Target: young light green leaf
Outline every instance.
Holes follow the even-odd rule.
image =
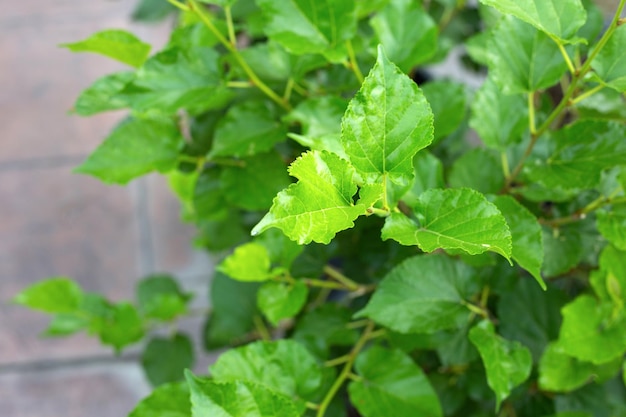
[[[466,187],[472,188],[481,193],[491,193],[496,194],[504,185],[504,178],[500,161],[493,152],[484,148],[475,148],[466,152],[453,163],[448,176],[448,182],[451,187],[456,188]]]
[[[488,77],[483,85],[476,94],[472,102],[471,108],[470,125],[478,134],[483,143],[490,148],[504,151],[511,145],[520,141],[523,133],[528,125],[528,107],[525,98],[521,95],[504,95],[492,77]]]
[[[322,382],[322,368],[308,351],[300,344],[292,340],[281,340],[273,342],[255,342],[239,348],[229,350],[222,354],[215,363],[208,369],[215,380],[220,382],[241,381],[262,385],[272,390],[283,394],[297,400],[308,399],[316,393]]]
[[[323,54],[332,61],[339,61],[347,55],[340,50],[344,42],[351,39],[356,31],[356,13],[354,0],[338,0],[331,2],[312,2],[305,0],[257,0],[257,4],[262,10],[265,20],[264,30],[268,37],[284,46],[290,53],[298,55],[319,53]]]
[[[236,206],[248,210],[267,210],[271,205],[275,195],[290,184],[290,181],[285,164],[279,154],[274,152],[257,155],[241,160],[243,166],[230,166],[223,169],[221,176],[221,187],[227,201]]]
[[[434,141],[441,139],[457,130],[465,118],[466,112],[467,96],[465,88],[463,84],[447,80],[440,80],[427,83],[421,86],[423,93],[431,107],[434,117]]]
[[[567,392],[572,391],[598,378],[603,379],[613,376],[619,372],[621,365],[621,357],[615,360],[602,365],[595,365],[591,363],[581,361],[564,353],[556,344],[552,343],[546,348],[539,364],[539,387],[543,390],[561,392]]]
[[[348,162],[331,153],[312,151],[301,155],[289,168],[289,174],[299,179],[298,184],[293,184],[277,195],[269,212],[251,231],[254,236],[271,227],[278,227],[291,239],[306,245],[312,241],[328,244],[338,231],[352,227],[356,218],[361,215],[380,198],[382,191],[379,187],[362,187],[360,194],[361,198],[356,205],[352,202],[358,186],[354,183],[355,170]]]
[[[146,375],[152,386],[158,386],[168,382],[183,380],[184,376],[184,370],[191,367],[194,361],[193,345],[190,339],[183,334],[179,333],[170,338],[156,337],[152,338],[144,348],[141,359],[141,363]]]
[[[512,239],[512,258],[523,268],[530,272],[544,290],[546,289],[546,285],[541,276],[541,269],[543,262],[544,249],[543,246],[543,235],[541,227],[536,218],[532,213],[513,198],[509,196],[498,196],[493,201],[505,218],[508,225],[511,231]]]
[[[612,244],[620,250],[626,251],[626,207],[622,206],[615,206],[610,210],[601,209],[596,212],[597,227],[599,232]]]
[[[13,301],[29,308],[43,311],[47,313],[71,313],[77,310],[81,302],[83,296],[83,292],[77,283],[69,278],[61,277],[53,277],[46,280],[38,282],[26,288],[14,297]]]
[[[297,281],[292,284],[288,284],[277,282],[268,282],[262,285],[257,294],[257,302],[259,309],[268,319],[272,324],[277,325],[283,319],[294,317],[302,308],[306,302],[308,294],[308,287],[301,281]]]
[[[626,25],[620,25],[615,31],[601,50],[592,62],[592,66],[596,75],[603,83],[616,90],[622,92],[626,92]]]
[[[406,189],[414,175],[412,161],[415,154],[433,141],[433,114],[423,94],[414,82],[399,70],[385,55],[381,46],[379,46],[377,62],[366,78],[360,90],[350,102],[342,122],[342,141],[345,151],[353,165],[367,183],[380,183],[386,188],[388,179],[395,189]]]
[[[381,282],[366,307],[357,313],[358,317],[367,317],[384,326],[401,333],[430,333],[440,330],[460,328],[468,319],[471,313],[465,304],[467,300],[480,290],[480,284],[472,269],[464,264],[443,255],[419,255],[408,259],[390,271]]]
[[[92,175],[107,183],[125,184],[134,178],[155,170],[161,172],[165,172],[174,168],[178,161],[178,149],[182,142],[182,138],[175,123],[167,119],[131,119],[118,126],[104,141],[74,172]]]
[[[214,49],[206,47],[191,47],[187,49],[172,47],[152,56],[136,73],[136,78],[122,91],[124,99],[128,100],[134,110],[142,112],[158,110],[168,114],[174,114],[180,109],[184,109],[191,113],[195,114],[208,110],[222,107],[232,98],[232,93],[226,88],[219,62],[219,55]]]
[[[531,180],[539,182],[548,187],[577,188],[592,188],[599,184],[601,171],[624,163],[626,159],[626,143],[623,139],[626,135],[626,127],[620,124],[612,122],[588,120],[582,120],[556,132],[550,141],[555,150],[548,159],[536,159],[528,164],[528,168],[525,172]]]
[[[102,343],[113,346],[118,353],[122,348],[138,341],[143,337],[145,333],[144,324],[136,309],[132,304],[126,302],[122,302],[117,304],[113,305],[106,317],[98,324],[97,332]]]
[[[563,321],[558,341],[558,347],[566,354],[581,360],[598,364],[606,363],[623,356],[626,351],[626,317],[623,313],[614,318],[612,303],[604,301],[600,303],[590,295],[581,295],[562,309]]]
[[[493,79],[505,93],[511,94],[520,93],[528,93],[546,88],[556,83],[567,70],[567,65],[562,57],[556,44],[549,36],[525,23],[511,16],[505,16],[495,29],[488,45],[490,52],[489,68],[492,72]]]
[[[265,152],[273,148],[275,144],[284,141],[286,137],[286,129],[275,117],[273,110],[266,101],[256,101],[248,100],[230,107],[226,114],[220,121],[215,131],[212,148],[209,154],[209,158],[223,156],[245,157]]]
[[[416,365],[408,355],[399,350],[391,350],[378,346],[374,346],[358,355],[355,364],[356,372],[361,378],[349,384],[348,389],[351,401],[364,417],[393,416],[420,416],[439,417],[443,416],[439,399],[428,379],[420,367]]]
[[[188,385],[184,382],[165,384],[155,388],[151,394],[142,400],[133,410],[128,417],[191,417],[191,403],[189,397],[189,390]]]
[[[143,315],[147,317],[166,321],[171,320],[180,315],[186,313],[187,304],[192,295],[183,293],[175,279],[168,275],[160,274],[155,274],[142,279],[137,286],[137,294],[138,306]]]
[[[143,42],[134,35],[124,30],[119,30],[113,29],[100,31],[81,41],[73,43],[61,44],[60,46],[67,48],[73,52],[91,52],[100,54],[106,56],[135,67],[141,66],[148,56],[151,48],[149,44]]]
[[[134,79],[134,73],[129,71],[126,71],[109,74],[97,80],[89,87],[81,92],[74,105],[73,111],[77,114],[83,116],[89,116],[97,113],[124,108],[129,106],[128,100],[124,97],[119,95],[128,83]]]
[[[258,243],[250,242],[237,247],[231,255],[224,259],[217,269],[221,272],[236,280],[248,282],[257,281],[266,281],[272,278],[270,271],[270,261],[269,254],[266,248]]]
[[[515,387],[524,382],[530,375],[532,364],[532,358],[529,350],[520,343],[507,340],[496,334],[492,323],[484,319],[470,330],[469,335],[470,341],[475,345],[479,352],[486,370],[488,386],[496,393],[496,409],[498,409],[503,400],[507,398]]]
[[[473,255],[491,251],[498,253],[509,259],[512,253],[512,237],[504,217],[495,205],[487,201],[483,195],[471,189],[434,189],[424,192],[419,198],[414,209],[418,222],[400,213],[393,213],[386,219],[382,234],[383,240],[392,239],[404,245],[417,245],[426,252],[431,252],[440,248],[451,250],[459,249]]]
[[[425,62],[434,55],[437,50],[438,27],[428,13],[417,3],[410,0],[392,0],[388,5],[374,16],[370,21],[378,40],[384,47],[390,60],[395,63],[404,72],[408,72],[414,67]]]
[[[587,16],[584,8],[580,0],[480,0],[482,3],[493,7],[505,14],[510,14],[534,26],[538,29],[564,42],[569,41],[577,41],[574,37],[579,29],[584,25]]]
[[[188,370],[186,376],[191,393],[191,417],[198,417],[300,417],[301,413],[290,399],[264,386],[245,381],[224,382],[218,383],[208,379],[202,379],[195,376]]]

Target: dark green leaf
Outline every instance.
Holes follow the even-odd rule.
[[[140,0],[133,11],[132,16],[133,20],[144,22],[156,22],[162,20],[170,14],[177,10],[173,5],[166,1],[158,0]]]
[[[232,254],[225,259],[217,268],[221,272],[236,280],[248,282],[253,281],[266,281],[272,278],[270,270],[271,263],[268,251],[264,246],[254,242],[250,242],[237,247]]]
[[[430,144],[433,139],[433,115],[428,103],[416,84],[387,59],[380,45],[377,62],[370,72],[356,96],[351,100],[342,122],[342,141],[345,151],[359,174],[369,183],[382,183],[384,187],[388,187],[388,183],[397,190],[406,191],[414,174],[412,159],[417,152]]]
[[[505,16],[494,31],[488,46],[490,50],[490,58],[489,67],[492,72],[493,80],[508,94],[531,92],[546,88],[556,83],[567,69],[567,65],[562,57],[556,44],[550,37],[527,24],[511,16]]]
[[[503,400],[507,398],[515,387],[524,382],[530,375],[532,364],[532,358],[529,350],[518,342],[513,342],[505,339],[496,334],[492,323],[484,319],[469,331],[470,341],[477,347],[485,367],[488,385],[496,395],[496,409],[498,409]]]
[[[443,188],[445,185],[443,174],[443,166],[442,162],[430,153],[425,150],[416,154],[412,161],[415,168],[415,176],[413,184],[411,188],[401,199],[410,207],[414,206],[418,203],[420,195],[427,190],[433,188]]]
[[[104,141],[74,172],[92,175],[107,183],[113,183],[124,184],[137,177],[152,171],[166,172],[174,168],[178,160],[178,149],[182,142],[182,138],[175,123],[166,119],[131,119],[118,126]]]
[[[516,200],[509,196],[498,196],[492,201],[503,214],[510,228],[512,237],[512,258],[523,268],[532,274],[542,288],[545,290],[546,286],[541,276],[541,270],[544,254],[542,229],[538,222],[536,217]]]
[[[544,263],[541,271],[545,277],[551,277],[559,275],[568,271],[579,263],[584,255],[582,237],[578,230],[571,228],[552,229],[544,227],[543,229]]]
[[[382,44],[390,60],[396,64],[404,72],[409,72],[413,67],[425,62],[434,55],[437,50],[438,27],[428,13],[424,11],[419,4],[410,0],[391,0],[389,4],[371,19],[370,23],[376,34],[378,42]]]
[[[97,331],[102,343],[113,346],[118,353],[124,347],[140,340],[145,335],[144,324],[135,307],[131,303],[122,302],[112,306],[111,312],[100,325]]]
[[[306,302],[308,294],[308,288],[302,281],[297,281],[292,284],[288,284],[276,282],[268,282],[261,286],[257,295],[257,302],[259,309],[268,319],[272,324],[277,325],[283,319],[294,317],[302,308]]]
[[[194,357],[192,342],[188,337],[179,333],[170,338],[153,337],[145,347],[141,359],[142,365],[148,379],[153,386],[157,386],[169,382],[179,381],[184,379],[184,369],[189,368],[193,365]]]
[[[272,205],[272,201],[277,193],[289,185],[290,181],[285,164],[279,155],[275,152],[257,155],[241,160],[242,166],[230,166],[223,169],[221,177],[221,185],[225,197],[232,205],[248,210],[266,210]]]
[[[509,146],[520,141],[523,133],[528,126],[528,109],[526,101],[522,95],[504,95],[490,76],[478,91],[472,102],[471,108],[470,125],[479,134],[480,138],[487,147],[503,151]]]
[[[351,401],[364,417],[393,416],[418,416],[441,417],[443,413],[437,396],[424,372],[414,363],[408,355],[398,350],[389,350],[378,346],[374,346],[359,355],[355,362],[355,368],[357,373],[361,378],[349,384],[348,389]]]
[[[532,25],[557,39],[564,41],[575,40],[574,37],[580,27],[582,27],[586,20],[586,12],[580,0],[480,0],[482,3],[493,7],[505,14],[510,14]]]
[[[275,118],[273,110],[266,101],[246,101],[239,104],[232,106],[218,124],[215,133],[212,149],[208,157],[226,156],[245,157],[265,152],[272,149],[274,145],[286,139],[286,128]]]
[[[185,382],[165,384],[158,387],[148,396],[141,401],[127,417],[191,417],[191,403],[189,397],[189,388]]]
[[[112,30],[105,30],[95,33],[85,40],[73,43],[61,44],[60,46],[68,48],[71,52],[91,52],[101,54],[132,66],[137,67],[141,66],[148,56],[151,48],[149,44],[143,42],[134,35],[126,31],[122,30],[110,29]]]
[[[77,310],[83,296],[82,290],[77,283],[68,278],[62,277],[53,277],[29,286],[14,297],[13,301],[30,308],[43,311],[47,313],[71,313]]]
[[[614,206],[612,210],[601,209],[596,212],[597,224],[598,231],[610,242],[616,247],[621,250],[626,251],[626,206]]]
[[[440,330],[462,327],[471,314],[465,304],[467,300],[480,290],[480,283],[473,270],[464,264],[443,255],[418,255],[404,261],[387,274],[364,309],[357,313],[359,317],[367,317],[382,325],[401,333],[430,333]]]
[[[245,340],[245,335],[254,329],[254,317],[256,313],[256,295],[259,284],[242,282],[231,279],[218,272],[212,279],[210,292],[212,311],[205,329],[205,342],[207,349],[215,349],[226,345],[240,343]]]
[[[354,181],[355,172],[348,162],[331,153],[326,152],[310,151],[299,157],[289,168],[289,174],[299,179],[298,184],[293,184],[277,195],[269,212],[251,231],[254,236],[271,227],[278,227],[291,239],[306,245],[312,241],[328,244],[338,231],[352,227],[356,218],[361,215],[380,198],[381,189],[377,187],[362,187],[360,194],[361,198],[357,204],[353,204],[353,198],[357,191],[357,186]]]
[[[456,82],[445,80],[428,82],[421,87],[424,95],[431,107],[434,114],[434,142],[452,133],[457,130],[465,118],[467,99],[464,85]]]
[[[356,13],[354,0],[338,0],[331,2],[311,2],[304,0],[257,0],[257,4],[262,10],[265,20],[264,30],[269,37],[283,46],[291,53],[296,55],[316,53],[324,54],[332,61],[339,61],[347,55],[340,49],[344,43],[352,38],[356,31]]]
[[[124,108],[129,106],[128,102],[125,98],[118,95],[126,85],[134,79],[134,73],[125,71],[109,74],[99,79],[86,89],[81,92],[74,106],[74,111],[81,116],[89,116],[101,112]]]
[[[177,281],[169,275],[164,275],[154,274],[143,279],[138,283],[137,290],[137,294],[138,306],[141,312],[147,317],[162,320],[171,320],[180,315],[184,314],[191,295],[183,293],[179,287]]]
[[[239,381],[217,383],[210,380],[197,378],[188,371],[186,375],[191,394],[191,417],[301,417],[300,413],[293,402],[285,396],[264,386],[249,382]]]
[[[386,219],[382,234],[383,240],[392,239],[404,245],[417,245],[426,252],[431,252],[439,248],[450,250],[459,249],[473,255],[491,251],[498,253],[508,259],[511,255],[511,234],[504,218],[496,206],[486,200],[483,195],[471,189],[433,189],[425,192],[420,196],[415,206],[415,212],[418,222],[400,213],[393,213]]]
[[[483,148],[475,148],[465,153],[453,163],[449,173],[448,180],[450,186],[456,188],[465,187],[472,188],[482,193],[491,193],[496,194],[504,185],[504,178],[500,162],[494,154]]]
[[[322,382],[322,368],[305,348],[294,340],[280,340],[273,342],[255,342],[239,348],[229,350],[221,355],[215,364],[209,368],[214,379],[219,382],[242,381],[258,384],[298,400],[309,399],[315,394]]]
[[[216,220],[221,219],[227,215],[228,204],[225,198],[221,180],[221,172],[219,168],[213,167],[209,167],[201,172],[196,181],[194,186],[192,200],[193,210],[196,220]]]
[[[302,253],[305,248],[288,238],[278,229],[270,229],[255,239],[255,242],[265,246],[270,256],[271,263],[282,267],[288,269],[291,267],[295,259]]]
[[[592,66],[596,75],[603,83],[616,90],[622,92],[626,92],[626,26],[620,25],[615,31],[609,40],[600,51],[593,61]]]

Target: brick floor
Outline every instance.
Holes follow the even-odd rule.
[[[107,186],[89,177],[71,174],[71,169],[96,147],[113,126],[125,115],[121,111],[84,118],[67,114],[79,92],[101,76],[125,67],[104,57],[87,54],[74,54],[56,45],[82,39],[99,30],[107,28],[127,28],[158,50],[167,40],[169,22],[154,26],[133,23],[128,20],[136,0],[54,1],[23,0],[18,2],[0,1],[0,415],[14,417],[123,417],[149,389],[135,360],[137,348],[124,358],[114,358],[111,351],[86,336],[41,340],[37,336],[47,325],[47,316],[12,305],[9,301],[24,286],[50,276],[63,275],[74,277],[86,290],[99,292],[115,300],[132,298],[136,279],[151,272],[171,272],[181,278],[186,289],[199,291],[193,305],[205,306],[211,263],[208,257],[191,249],[190,240],[194,233],[193,228],[180,224],[177,204],[162,179],[154,175],[133,182],[127,187]],[[182,326],[189,332],[198,332],[202,320],[192,318]],[[206,358],[202,358],[199,372],[206,369]]]

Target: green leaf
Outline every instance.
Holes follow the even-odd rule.
[[[530,272],[544,290],[546,289],[546,285],[541,276],[541,269],[543,262],[544,249],[543,244],[543,233],[541,227],[536,218],[532,213],[513,198],[509,196],[498,196],[493,201],[505,218],[510,228],[512,237],[512,258],[523,268]]]
[[[485,367],[488,385],[496,395],[496,409],[499,409],[500,405],[510,394],[514,388],[525,381],[530,375],[532,364],[532,358],[529,350],[520,343],[507,340],[497,335],[491,322],[483,320],[471,329],[469,333],[470,341],[477,347]]]
[[[384,326],[401,333],[431,333],[439,330],[461,328],[472,312],[466,307],[466,300],[480,291],[480,283],[473,270],[464,264],[443,255],[418,255],[406,260],[389,272],[381,282],[374,294],[364,309],[357,313],[357,317],[367,317]]]
[[[442,162],[430,153],[425,150],[416,154],[412,161],[415,168],[415,176],[413,184],[411,188],[401,199],[410,207],[414,206],[418,203],[420,195],[428,189],[437,188],[443,188],[445,185],[443,174],[443,166]]]
[[[568,271],[579,263],[584,255],[582,235],[575,228],[565,228],[553,229],[545,227],[543,229],[544,261],[542,272],[545,277],[550,277],[557,276]]]
[[[359,174],[369,183],[382,183],[386,188],[388,179],[394,188],[405,191],[414,175],[412,159],[417,152],[430,144],[433,139],[433,115],[429,105],[424,96],[415,83],[386,58],[381,46],[379,46],[377,62],[366,78],[361,88],[350,102],[342,122],[342,142],[346,153]]]
[[[554,150],[548,159],[537,158],[528,163],[526,173],[531,180],[539,182],[547,187],[578,188],[593,188],[599,184],[602,171],[624,163],[626,159],[626,143],[623,139],[626,135],[626,127],[617,123],[601,121],[583,120],[568,126],[555,133],[550,139],[550,143]]]
[[[219,62],[219,55],[214,49],[206,47],[190,47],[186,49],[172,47],[152,56],[136,73],[135,80],[124,89],[123,95],[130,102],[133,109],[140,112],[144,112],[157,110],[169,114],[174,114],[180,109],[184,109],[193,114],[200,113],[207,110],[223,107],[232,97],[232,93],[226,88]]]
[[[595,72],[595,76],[608,86],[618,91],[622,92],[626,92],[626,26],[620,24],[592,62],[592,67]]]
[[[296,400],[309,399],[315,394],[322,382],[322,368],[305,348],[294,340],[280,340],[272,342],[266,342],[258,341],[239,348],[229,350],[222,354],[215,363],[208,369],[215,380],[220,382],[241,381],[262,385],[274,391],[279,392]]]
[[[595,292],[601,300],[613,303],[613,314],[619,314],[624,306],[626,299],[626,260],[625,256],[626,252],[620,250],[611,245],[607,245],[600,255],[600,270],[594,271],[590,277],[590,283]]]
[[[100,54],[106,56],[135,67],[141,66],[148,56],[151,48],[149,44],[143,42],[134,35],[126,31],[112,29],[98,32],[81,41],[73,43],[61,44],[60,46],[67,48],[73,52],[91,52]]]
[[[166,321],[171,320],[186,313],[187,304],[192,295],[183,293],[179,287],[178,283],[175,279],[168,275],[160,274],[155,274],[142,279],[137,286],[137,294],[138,306],[141,312],[147,317]]]
[[[110,74],[100,78],[89,87],[81,92],[73,108],[76,114],[83,116],[89,116],[97,113],[124,108],[129,106],[128,100],[124,97],[119,95],[123,90],[134,78],[134,73],[129,71],[124,71]]]
[[[415,364],[409,356],[398,350],[390,350],[376,345],[358,355],[355,364],[356,373],[362,378],[349,384],[348,389],[351,401],[361,414],[365,417],[392,416],[420,416],[439,417],[443,416],[439,400],[427,377],[419,366]]]
[[[266,281],[272,278],[270,270],[271,263],[267,249],[263,246],[257,243],[252,242],[238,246],[231,255],[224,259],[217,269],[221,272],[236,280],[248,282],[253,281]]]
[[[153,386],[157,386],[169,382],[184,380],[184,369],[192,367],[194,360],[194,354],[191,340],[185,335],[179,333],[170,338],[153,337],[144,348],[141,359],[142,365],[148,379]]]
[[[45,331],[42,334],[42,336],[49,337],[62,336],[66,336],[88,328],[90,321],[88,317],[86,317],[79,312],[72,313],[65,313],[55,314]]]
[[[104,141],[74,172],[92,175],[107,183],[125,184],[137,177],[152,171],[166,172],[174,168],[178,161],[178,149],[182,142],[182,138],[175,123],[166,119],[131,119],[118,126]]]
[[[545,351],[539,364],[539,386],[542,390],[562,392],[567,392],[572,391],[598,378],[602,379],[613,376],[618,373],[621,366],[621,357],[604,365],[595,365],[591,363],[581,361],[566,354],[555,344],[550,344]]]
[[[140,0],[131,14],[133,20],[150,23],[151,22],[158,22],[177,10],[173,5],[168,2],[160,0]]]
[[[264,32],[273,40],[279,43],[291,53],[296,55],[320,53],[325,55],[332,61],[339,61],[347,55],[340,50],[344,43],[352,38],[356,31],[356,13],[354,0],[338,0],[331,2],[312,2],[304,0],[256,0],[257,5],[261,8],[265,21]]]
[[[152,393],[141,401],[133,410],[128,417],[191,417],[191,403],[189,397],[189,389],[186,383],[180,382],[161,385],[154,389]]]
[[[497,84],[493,81],[493,77],[488,77],[473,99],[471,107],[470,125],[478,134],[481,140],[487,147],[503,151],[511,145],[521,141],[522,135],[528,126],[528,110],[527,103],[522,95],[509,95],[503,94]]]
[[[222,172],[216,167],[210,167],[203,170],[197,178],[193,191],[192,199],[192,205],[196,220],[217,220],[227,216],[228,204],[225,197],[221,179]]]
[[[43,311],[47,313],[70,313],[76,311],[80,304],[83,296],[82,290],[77,283],[68,278],[62,277],[55,277],[42,281],[38,282],[26,288],[14,297],[13,301],[29,308]]]
[[[400,213],[393,213],[386,219],[382,234],[383,240],[392,239],[404,245],[418,245],[423,251],[430,252],[440,248],[451,250],[459,249],[473,255],[491,251],[498,253],[508,259],[511,257],[511,234],[504,217],[495,205],[487,201],[484,195],[470,189],[433,189],[425,192],[420,196],[414,210],[418,222]]]
[[[434,115],[434,142],[449,135],[458,129],[465,118],[467,99],[465,88],[463,84],[447,80],[430,81],[421,87],[424,95],[431,107]]]
[[[215,131],[213,146],[208,156],[212,158],[220,156],[226,156],[245,157],[265,152],[273,148],[275,144],[284,141],[286,137],[286,129],[276,118],[273,110],[266,101],[256,101],[248,100],[230,107],[225,116],[221,118]]]
[[[268,282],[261,286],[257,295],[257,303],[260,310],[268,319],[272,324],[277,325],[282,319],[294,317],[302,308],[306,302],[308,294],[308,287],[301,281],[297,281],[292,284],[288,284],[276,282]]]
[[[254,317],[256,313],[256,296],[259,285],[255,283],[242,282],[234,280],[218,272],[212,279],[210,293],[210,299],[212,310],[205,328],[205,343],[208,350],[219,348],[228,345],[239,343],[245,340],[245,335],[254,329]]]
[[[188,370],[186,375],[191,394],[191,417],[297,417],[301,415],[292,401],[286,397],[264,386],[242,381],[236,381],[224,383],[217,383],[210,380],[197,378]]]
[[[279,229],[270,229],[255,239],[255,242],[264,246],[267,250],[269,254],[271,263],[282,267],[288,269],[291,267],[295,260],[303,251],[305,247],[300,245],[286,237]]]
[[[557,339],[561,323],[560,311],[568,299],[565,293],[552,287],[548,287],[546,291],[542,291],[532,280],[522,278],[508,291],[502,293],[497,306],[497,316],[499,320],[499,331],[502,336],[508,339],[517,340],[529,348],[535,361],[538,361],[549,342]]]
[[[510,16],[505,16],[495,29],[488,45],[490,52],[489,67],[492,72],[493,79],[507,94],[522,93],[528,93],[547,88],[556,83],[567,70],[567,65],[562,57],[556,44],[550,37],[527,24]]]
[[[586,20],[586,12],[580,0],[480,0],[482,3],[493,7],[505,14],[510,14],[534,26],[538,29],[562,41],[576,41],[574,37],[579,29],[583,26]]]
[[[596,211],[597,228],[600,233],[611,243],[620,250],[626,251],[626,206],[614,206],[611,211],[603,209]]]
[[[475,148],[466,152],[452,164],[448,177],[448,181],[451,187],[458,188],[465,187],[472,188],[482,193],[490,193],[497,194],[503,187],[505,182],[500,161],[493,153],[483,148]]]
[[[558,341],[558,347],[566,354],[581,360],[598,364],[607,363],[623,355],[626,350],[626,318],[623,313],[613,318],[613,309],[610,303],[600,303],[590,295],[581,295],[562,309],[563,321]]]
[[[410,0],[391,0],[389,4],[370,20],[378,41],[385,49],[390,60],[395,63],[404,72],[408,72],[414,67],[425,62],[434,55],[437,50],[438,27],[428,13],[417,3]]]
[[[241,160],[242,166],[230,166],[223,169],[221,177],[221,185],[224,195],[228,202],[236,206],[250,211],[259,210],[267,210],[272,204],[272,200],[277,193],[289,185],[290,181],[285,164],[279,154],[274,152],[257,155]]]
[[[338,231],[350,228],[354,225],[353,221],[380,198],[381,190],[375,187],[362,187],[360,194],[361,198],[356,205],[352,201],[358,189],[354,181],[355,171],[349,163],[333,154],[326,152],[311,151],[300,156],[289,168],[289,174],[299,179],[298,184],[293,184],[277,195],[269,212],[251,231],[254,236],[271,227],[278,227],[291,239],[306,245],[312,241],[328,244]]]
[[[142,339],[145,333],[144,324],[136,309],[132,304],[126,302],[122,302],[112,306],[111,310],[105,319],[99,325],[97,331],[102,343],[113,346],[118,353],[122,348],[138,341]]]

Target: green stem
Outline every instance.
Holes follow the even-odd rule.
[[[255,328],[262,339],[264,341],[271,341],[271,336],[268,329],[267,328],[261,317],[257,315],[256,314],[253,318],[253,323],[254,321]]]
[[[346,286],[342,284],[337,282],[321,280],[310,278],[303,278],[302,281],[309,286],[321,288],[341,290],[347,290]]]
[[[223,8],[226,20],[227,26],[227,30],[229,38],[229,40],[231,44],[235,49],[237,46],[237,42],[231,10],[231,6],[228,5]]]
[[[360,285],[354,281],[350,279],[344,275],[338,270],[330,265],[325,265],[323,269],[324,273],[325,273],[336,281],[344,285],[348,289],[352,291],[357,291],[360,287]]]
[[[191,11],[190,10],[188,6],[176,0],[167,0],[168,2],[176,7],[181,10],[187,12]]]
[[[295,83],[294,79],[290,77],[287,82],[283,96],[283,100],[286,102],[290,102],[291,94],[294,88]]]
[[[350,359],[350,355],[348,354],[324,362],[324,366],[327,367],[332,367],[346,363]]]
[[[589,97],[602,90],[605,86],[601,84],[600,84],[595,87],[589,90],[584,93],[579,95],[571,100],[571,104],[574,105],[579,103]]]
[[[535,99],[534,92],[530,92],[532,93],[528,93],[527,101],[528,101],[529,124],[529,129],[532,135],[536,133],[536,129],[535,112],[536,114],[534,99]]]
[[[364,76],[359,67],[353,47],[351,40],[346,41],[346,45],[350,63],[350,67],[354,73],[360,84],[363,84],[364,80]]]
[[[352,371],[352,367],[357,356],[363,348],[369,339],[369,336],[372,332],[374,328],[374,324],[372,321],[364,331],[359,339],[349,354],[349,358],[342,369],[339,375],[320,404],[317,412],[316,417],[323,417],[332,400]]]
[[[252,85],[249,81],[230,81],[228,82],[227,83],[227,87],[234,88],[248,88],[253,87],[253,83]]]
[[[502,151],[500,157],[501,155],[501,163],[504,176],[506,178],[510,177],[511,174],[507,155],[505,151]]]
[[[575,74],[576,70],[564,46],[558,39],[552,38],[553,40],[557,45],[566,63],[571,74]]]
[[[615,196],[622,190],[620,186],[608,196],[601,196],[596,199],[581,209],[568,216],[549,220],[539,219],[539,223],[555,228],[581,220],[585,219],[587,215],[600,208],[607,205],[626,203],[626,197],[622,196],[617,198]]]

